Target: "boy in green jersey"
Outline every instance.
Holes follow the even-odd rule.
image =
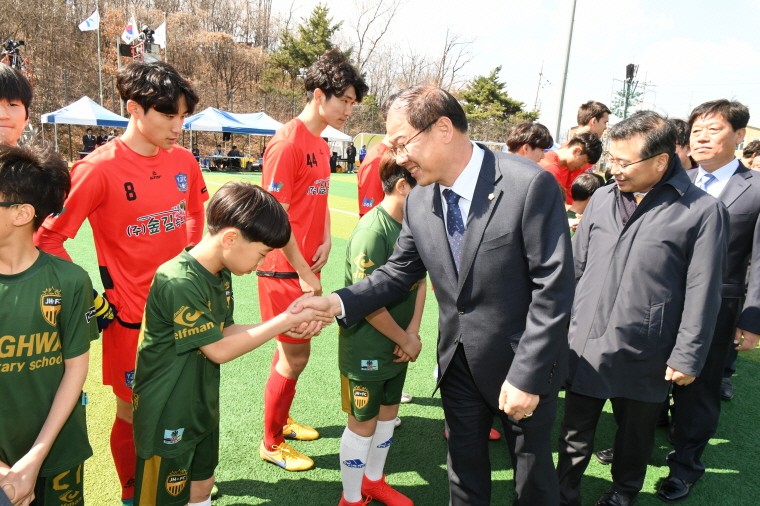
[[[85,414],[86,396],[81,392],[87,374],[90,340],[97,338],[98,332],[94,314],[92,285],[86,271],[70,262],[38,250],[33,244],[33,234],[48,215],[62,212],[64,200],[70,188],[68,166],[53,151],[39,146],[12,147],[0,145],[0,487],[14,505],[29,505],[32,501],[41,506],[83,505],[83,462],[93,454],[88,441]]]
[[[375,312],[353,327],[339,329],[339,361],[341,374],[342,408],[348,415],[348,423],[341,440],[340,461],[343,493],[339,506],[363,504],[362,496],[378,500],[389,506],[412,505],[412,500],[388,486],[383,470],[392,439],[408,362],[415,361],[421,349],[421,342],[418,334],[425,300],[425,279],[423,278],[404,296],[392,304]],[[405,197],[417,183],[406,169],[396,164],[393,156],[386,154],[380,163],[380,177],[385,195],[383,201],[361,219],[349,240],[346,257],[346,286],[364,278],[390,258],[402,227],[403,212]]]
[[[289,310],[259,325],[235,325],[233,318],[234,300],[230,275],[251,274],[272,249],[286,246],[291,234],[287,213],[274,197],[256,185],[238,181],[224,184],[210,200],[206,213],[208,233],[199,244],[161,266],[156,273],[148,296],[140,335],[133,392],[133,419],[137,461],[135,506],[209,505],[219,447],[219,400],[220,364],[234,359],[256,348],[278,334],[284,333],[297,338],[310,338],[333,319],[328,314],[305,309],[295,315]]]

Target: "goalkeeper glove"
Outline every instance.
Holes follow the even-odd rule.
[[[105,329],[116,319],[117,309],[109,303],[105,294],[101,295],[97,293],[97,291],[93,289],[94,295],[94,300],[95,314],[97,318],[97,323],[99,331],[101,332]]]

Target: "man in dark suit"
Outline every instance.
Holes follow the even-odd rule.
[[[514,469],[516,497],[514,504],[526,506],[557,505],[559,491],[551,453],[551,431],[556,412],[558,388],[566,376],[567,346],[566,330],[574,283],[565,210],[555,178],[525,157],[503,153],[495,153],[469,140],[465,113],[454,97],[437,87],[417,86],[399,93],[386,118],[390,150],[419,183],[406,200],[402,231],[389,261],[360,282],[325,297],[300,300],[296,306],[322,307],[338,316],[340,325],[349,326],[397,299],[428,271],[439,306],[438,360],[440,367],[439,384],[449,434],[448,470],[452,505],[490,505],[491,487],[487,439],[494,414],[502,419]]]
[[[670,474],[659,490],[658,497],[670,503],[679,502],[688,498],[692,485],[706,472],[701,457],[710,439],[716,431],[720,414],[721,383],[726,358],[733,342],[738,350],[751,350],[757,345],[760,332],[760,194],[760,182],[757,174],[745,167],[734,155],[736,147],[744,138],[749,117],[749,110],[741,103],[725,100],[715,100],[696,107],[689,118],[691,155],[698,164],[698,168],[686,172],[693,183],[718,199],[727,207],[730,217],[730,239],[727,257],[727,268],[721,291],[722,299],[718,318],[707,359],[699,377],[688,387],[674,386],[672,411],[674,428],[673,437],[675,450],[667,456]],[[752,265],[746,297],[742,310],[748,263],[751,259]]]
[[[577,284],[569,333],[570,351],[570,371],[565,398],[565,411],[560,433],[558,469],[562,506],[581,506],[581,479],[591,456],[596,426],[607,399],[611,400],[617,426],[611,489],[600,498],[596,506],[633,506],[645,479],[647,464],[654,446],[655,423],[671,382],[686,386],[699,375],[706,358],[719,307],[724,258],[728,242],[728,213],[722,204],[690,183],[676,153],[675,126],[654,112],[644,110],[610,128],[609,162],[616,184],[597,190],[588,204],[572,242]]]
[[[92,129],[87,127],[86,131],[86,135],[84,135],[82,139],[83,145],[83,151],[88,153],[94,151],[97,145],[97,141],[96,137],[92,133]]]

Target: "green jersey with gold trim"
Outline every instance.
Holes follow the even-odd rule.
[[[341,373],[350,379],[359,380],[383,380],[393,378],[407,367],[407,363],[393,363],[397,356],[392,353],[396,344],[373,327],[367,320],[365,318],[351,328],[339,328],[339,365]],[[361,280],[386,262],[390,258],[401,230],[401,223],[392,218],[382,206],[378,205],[360,219],[348,242],[346,253],[345,284],[348,286]],[[415,284],[405,295],[386,307],[390,314],[402,329],[406,329],[413,318],[418,284]]]
[[[180,255],[161,266],[156,273],[147,300],[141,331],[137,357],[133,393],[133,424],[137,454],[144,460],[152,456],[173,457],[185,452],[219,425],[219,400],[220,366],[207,358],[198,348],[222,340],[224,328],[233,324],[233,298],[230,272],[225,268],[217,276],[208,271],[188,251],[183,251]]]
[[[31,449],[48,416],[65,371],[64,361],[80,356],[89,350],[91,340],[98,337],[96,318],[94,314],[92,285],[88,275],[81,267],[55,256],[42,252],[32,266],[20,273],[11,275],[0,275],[0,461],[12,466]],[[84,402],[80,399],[61,430],[41,468],[39,476],[47,477],[72,469],[92,455],[87,434]]]

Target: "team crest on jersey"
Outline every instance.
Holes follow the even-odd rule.
[[[277,183],[276,183],[273,179],[268,188],[269,193],[276,192],[280,192],[284,184],[283,182]]]
[[[177,470],[179,471],[170,472],[166,480],[166,489],[169,494],[176,497],[182,492],[185,487],[187,483],[188,478],[188,474],[187,470]]]
[[[47,322],[52,326],[56,326],[61,309],[61,304],[62,298],[60,289],[52,288],[46,288],[43,292],[40,298],[41,309],[42,315]]]
[[[363,201],[362,202],[362,207],[373,207],[375,199],[371,199],[368,197],[364,197]]]
[[[130,371],[125,371],[124,376],[125,374],[125,380],[124,385],[132,390],[133,386],[134,378],[135,374],[135,370],[134,369]]]
[[[353,388],[353,398],[355,406],[360,409],[366,406],[370,398],[370,394],[367,388],[358,385]]]
[[[177,184],[177,189],[182,192],[186,193],[188,189],[188,178],[187,174],[179,173],[175,176],[175,180]]]
[[[184,428],[180,428],[178,429],[170,429],[164,431],[164,444],[176,444],[181,441],[184,432]]]
[[[361,360],[361,370],[364,371],[375,371],[379,370],[378,361],[376,360],[371,359],[367,360]]]

